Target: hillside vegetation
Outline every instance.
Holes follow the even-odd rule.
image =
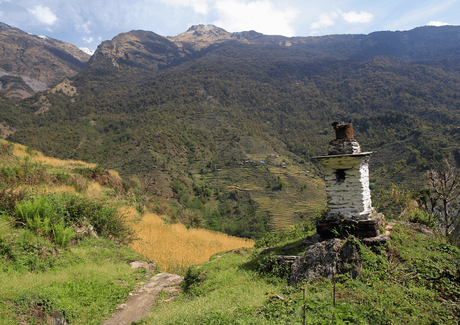
[[[460,250],[450,244],[436,227],[434,232],[424,225],[406,221],[427,222],[422,211],[410,204],[404,191],[393,190],[386,203],[400,204],[405,213],[388,221],[387,228],[392,236],[386,245],[367,247],[353,237],[348,238],[360,254],[359,265],[343,265],[332,280],[322,278],[293,286],[289,285],[289,266],[281,262],[277,255],[301,256],[312,243],[315,219],[308,219],[280,232],[273,232],[254,242],[196,228],[187,229],[183,224],[169,224],[172,220],[165,215],[164,220],[140,205],[143,195],[142,188],[132,187],[134,180],[122,180],[116,172],[103,170],[100,166],[79,161],[51,158],[24,146],[0,140],[0,262],[0,324],[44,324],[57,315],[64,318],[68,324],[99,324],[113,313],[116,307],[127,299],[130,291],[142,284],[142,280],[152,276],[152,270],[132,270],[128,263],[134,260],[155,261],[161,271],[177,272],[185,276],[181,294],[161,293],[149,315],[139,324],[302,324],[304,315],[306,324],[380,324],[397,323],[420,324],[457,324],[460,318]]]
[[[152,213],[144,214],[143,198],[146,194],[136,179],[124,180],[113,170],[106,170],[97,165],[74,160],[64,160],[48,157],[28,147],[0,140],[0,324],[27,324],[46,323],[57,311],[70,323],[99,324],[114,311],[117,305],[126,300],[130,291],[137,287],[140,281],[151,275],[151,271],[130,269],[129,262],[136,260],[155,261],[160,271],[185,273],[187,267],[204,261],[217,252],[243,247],[252,247],[254,242],[200,229],[187,229],[181,224],[173,224],[170,218],[164,214],[163,219]]]
[[[275,230],[313,216],[325,203],[320,172],[313,157],[327,153],[327,143],[334,138],[330,123],[353,121],[356,139],[365,151],[375,151],[370,162],[371,189],[376,198],[380,189],[391,188],[393,183],[403,189],[416,189],[424,186],[424,173],[446,159],[458,164],[460,74],[458,39],[460,28],[453,26],[417,28],[411,31],[301,38],[287,38],[254,33],[228,33],[215,27],[196,26],[175,38],[166,38],[151,32],[135,31],[124,33],[102,44],[85,68],[69,82],[77,90],[71,93],[62,91],[41,93],[16,103],[0,98],[0,119],[8,139],[27,145],[56,157],[97,162],[127,177],[133,175],[152,184],[153,201],[169,201],[177,210],[176,218],[190,225],[191,218],[211,229],[248,238],[259,238],[270,229]]]

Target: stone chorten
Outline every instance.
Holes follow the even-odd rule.
[[[328,208],[326,215],[317,225],[317,232],[323,238],[346,237],[350,235],[362,238],[379,236],[383,223],[384,218],[382,214],[376,212],[372,205],[369,184],[369,160],[372,152],[362,152],[359,143],[354,139],[352,123],[342,124],[335,122],[331,124],[335,130],[336,138],[330,142],[327,156],[314,157],[324,168]]]

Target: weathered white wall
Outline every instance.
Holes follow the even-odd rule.
[[[336,215],[341,218],[345,218],[360,219],[360,216],[366,218],[368,214],[373,212],[369,184],[369,167],[368,163],[370,155],[363,154],[354,156],[338,156],[322,157],[318,160],[324,166],[324,170],[328,205],[328,215],[332,217]],[[336,171],[339,169],[345,170],[345,179],[341,182],[337,181]]]

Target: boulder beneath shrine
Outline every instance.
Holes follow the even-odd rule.
[[[332,280],[335,275],[348,273],[353,280],[359,275],[360,265],[359,253],[355,246],[355,240],[353,236],[346,240],[341,240],[337,238],[319,242],[313,245],[309,246],[304,255],[296,260],[291,267],[290,284],[295,285],[303,281],[311,281],[317,278],[322,277]]]

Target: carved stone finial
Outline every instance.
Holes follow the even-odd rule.
[[[347,124],[340,124],[337,122],[333,122],[332,125],[335,131],[336,137],[336,139],[354,139],[353,128],[351,121]]]

